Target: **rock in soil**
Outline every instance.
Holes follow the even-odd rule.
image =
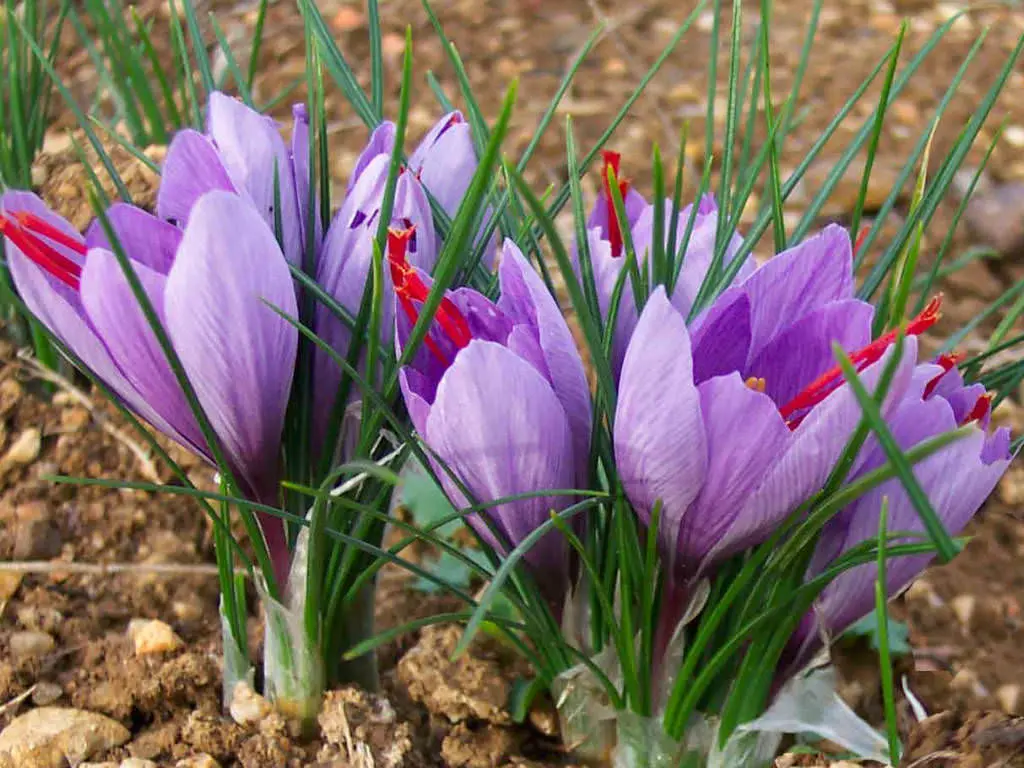
[[[928,718],[913,727],[905,743],[904,764],[944,768],[988,768],[995,765],[1004,768],[1019,768],[1024,765],[1024,719],[995,712],[976,712],[964,714],[948,711]]]
[[[412,759],[414,751],[413,731],[410,723],[399,720],[394,709],[387,698],[352,687],[328,692],[318,719],[323,739],[327,742],[317,757],[321,763],[332,765],[339,760],[346,764],[375,766],[379,768],[396,768],[417,763]]]
[[[180,760],[175,764],[175,768],[221,768],[220,765],[214,758],[207,754],[199,754]]]
[[[12,721],[0,734],[0,767],[5,768],[64,768],[69,762],[75,766],[89,757],[125,743],[130,737],[130,732],[118,722],[102,715],[75,709],[52,707],[44,707],[31,710]]]
[[[512,681],[517,673],[508,657],[497,644],[486,640],[474,641],[470,649],[453,661],[452,656],[463,632],[461,626],[446,625],[424,628],[418,643],[401,660],[398,666],[398,676],[412,698],[424,704],[431,713],[443,716],[453,722],[473,719],[500,724],[508,724],[511,718],[505,708]]]
[[[183,643],[181,639],[168,624],[159,620],[133,619],[128,625],[128,635],[133,643],[136,656],[174,651],[182,647]]]
[[[449,733],[442,743],[442,757],[450,768],[497,768],[505,764],[518,745],[516,734],[509,729],[487,724],[478,729],[470,728],[466,723],[459,723]]]
[[[11,656],[16,663],[39,659],[52,651],[55,646],[54,637],[44,632],[26,631],[12,633],[9,640],[9,648]]]

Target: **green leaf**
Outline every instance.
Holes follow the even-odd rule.
[[[887,616],[887,629],[889,649],[893,655],[909,655],[912,651],[909,641],[909,628],[907,624]],[[844,634],[853,637],[863,637],[868,640],[872,649],[879,650],[879,625],[876,612],[872,612],[867,615],[847,629]]]

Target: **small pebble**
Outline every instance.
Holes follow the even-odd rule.
[[[17,661],[31,660],[40,658],[51,652],[55,646],[54,638],[45,632],[29,631],[22,631],[11,634],[9,645],[11,656]]]
[[[1004,140],[1011,146],[1017,148],[1024,147],[1024,127],[1017,125],[1008,125],[1003,134]]]
[[[159,620],[133,619],[128,625],[128,635],[133,643],[136,656],[175,651],[183,646],[183,641],[168,624]]]
[[[265,719],[273,712],[273,708],[267,700],[245,683],[240,683],[235,686],[229,710],[231,716],[238,724],[243,725],[257,723]]]
[[[970,626],[971,620],[974,614],[977,603],[976,598],[972,595],[964,594],[953,598],[950,604],[953,611],[961,625],[967,630]]]
[[[1003,711],[1008,714],[1017,715],[1021,713],[1021,686],[1017,684],[1004,684],[997,689],[995,693],[995,697]]]
[[[202,753],[180,760],[175,764],[175,768],[220,768],[220,764],[208,754]]]
[[[15,467],[27,465],[34,461],[39,455],[41,448],[41,431],[35,427],[24,430],[20,433],[7,451],[0,459],[0,476],[4,475]]]
[[[127,728],[111,718],[96,713],[61,707],[40,707],[29,711],[13,720],[0,734],[0,765],[7,759],[12,765],[61,768],[69,764],[83,767],[85,759],[125,743],[131,735]]]
[[[51,682],[43,681],[38,683],[34,686],[31,698],[34,705],[38,707],[51,705],[63,695],[63,691],[60,685]]]
[[[6,601],[13,597],[21,583],[23,575],[19,572],[11,571],[0,571],[0,602]]]

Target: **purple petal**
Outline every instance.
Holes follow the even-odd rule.
[[[433,224],[433,216],[429,201],[421,184],[412,173],[403,172],[397,181],[392,216],[392,226],[403,228],[415,227],[415,231],[407,253],[410,264],[430,273],[436,264],[438,243]],[[382,204],[382,200],[378,200],[378,207]]]
[[[746,386],[738,373],[725,376],[710,379],[699,386],[700,398],[707,444],[708,466],[704,484],[695,503],[683,519],[679,534],[679,551],[694,568],[703,563],[706,555],[714,549],[719,560],[738,552],[729,531],[751,491],[758,486],[771,466],[786,450],[793,437],[771,398]],[[741,525],[745,532],[743,546],[748,546],[750,530]],[[778,521],[767,521],[762,531],[766,533]]]
[[[187,222],[192,208],[200,196],[211,190],[237,191],[212,141],[195,130],[186,129],[178,132],[171,142],[163,166],[156,202],[156,213],[158,217],[183,227]]]
[[[254,209],[238,196],[214,191],[199,199],[184,235],[175,263],[167,279],[165,306],[168,331],[199,400],[230,461],[258,499],[276,499],[281,430],[291,384],[297,345],[297,331],[270,307],[297,316],[295,292],[285,260],[270,228]]]
[[[744,292],[733,291],[725,294],[710,308],[693,336],[694,379],[698,384],[716,376],[721,376],[734,371],[744,372],[751,336],[751,312],[749,299]]]
[[[688,317],[694,302],[706,278],[714,257],[718,224],[718,207],[713,207],[705,213],[698,213],[685,250],[682,264],[672,297],[672,303],[684,317]],[[742,246],[742,238],[734,232],[716,274],[720,275],[731,264]],[[753,259],[747,255],[743,265],[730,284],[734,285],[743,280],[753,271]],[[689,206],[680,213],[677,226],[677,236],[680,241],[685,234],[691,213]]]
[[[615,456],[626,493],[638,514],[646,521],[659,499],[663,505],[659,535],[670,552],[674,550],[679,525],[703,486],[708,469],[708,453],[699,392],[694,384],[689,336],[684,320],[666,299],[664,288],[659,286],[651,295],[640,318],[625,357],[620,382],[614,429]]]
[[[843,385],[812,409],[794,432],[787,451],[781,455],[749,498],[730,533],[739,549],[744,541],[758,541],[765,530],[820,490],[862,417],[862,411],[851,387]],[[903,353],[890,385],[883,408],[883,416],[902,400],[910,381],[917,353],[917,339],[909,336],[904,343]],[[894,346],[859,375],[867,391],[873,392],[882,373],[895,351]]]
[[[181,237],[181,229],[134,206],[123,203],[115,203],[106,211],[106,215],[124,252],[134,261],[145,265],[159,274],[166,275],[171,268]],[[85,235],[85,242],[88,247],[113,250],[101,222],[98,218],[90,226]]]
[[[609,234],[608,224],[609,220],[610,206],[608,198],[602,191],[587,221],[587,229],[599,229],[601,237],[607,241]],[[626,214],[630,228],[638,221],[648,204],[642,195],[630,186],[623,201]]]
[[[452,112],[439,120],[416,149],[409,161],[410,169],[418,173],[423,184],[450,217],[454,217],[469,186],[478,164],[469,124],[465,122],[460,112]]]
[[[291,144],[292,172],[294,176],[300,238],[304,249],[306,243],[306,231],[307,223],[310,219],[310,151],[308,110],[304,104],[295,104],[292,109],[293,115],[293,128]],[[314,247],[318,249],[322,239],[323,224],[317,209],[319,202],[315,196],[312,201],[314,209],[313,219],[314,227]]]
[[[442,380],[426,423],[426,442],[481,503],[511,495],[573,487],[574,478],[571,432],[563,409],[551,386],[530,365],[499,344],[473,340],[457,356]],[[570,501],[567,497],[547,496],[524,499],[490,508],[487,513],[514,546],[549,518],[550,510],[564,508]],[[565,539],[555,532],[543,538],[525,557],[544,579],[565,577],[567,564]],[[440,478],[453,499],[458,500],[463,495],[443,471]],[[469,519],[483,538],[494,540],[483,521]]]
[[[384,156],[390,158],[393,149],[396,132],[396,127],[392,122],[384,121],[378,125],[372,133],[368,143],[360,155],[350,176],[345,195],[350,195],[355,185],[359,180],[363,173],[373,160],[379,156]]]
[[[740,287],[751,297],[753,336],[751,350],[751,362],[766,344],[786,325],[805,314],[832,301],[853,298],[852,249],[848,233],[837,225],[830,225],[819,234],[776,256],[754,272]]]
[[[576,458],[582,470],[588,456],[591,433],[591,409],[590,392],[582,362],[571,332],[557,303],[535,271],[512,240],[505,240],[499,271],[501,295],[497,306],[515,323],[530,326],[535,330],[553,389],[561,402],[569,420]]]
[[[914,474],[950,535],[958,535],[993,490],[1009,464],[1010,458],[1005,458],[986,465],[981,458],[986,436],[980,429],[953,443],[914,466]],[[894,479],[868,493],[855,504],[845,542],[846,548],[877,537],[879,513],[883,498],[889,498],[889,531],[924,531],[923,524],[898,479]],[[842,575],[827,588],[820,601],[819,613],[832,633],[838,633],[870,611],[874,604],[874,584],[877,572],[875,564],[857,567]],[[892,558],[887,564],[887,588],[890,595],[902,589],[931,561],[931,555]]]
[[[263,217],[273,234],[277,217],[275,210],[275,174],[280,197],[283,249],[286,257],[291,264],[300,264],[303,246],[291,159],[290,155],[275,121],[246,106],[243,102],[219,92],[213,92],[210,97],[208,113],[208,132],[236,189],[246,194]]]
[[[150,405],[162,420],[161,428],[177,441],[202,455],[209,457],[203,437],[192,412],[152,328],[146,318],[114,254],[104,249],[90,249],[82,275],[81,296],[84,308],[93,327],[102,340],[112,359],[142,401]],[[166,328],[164,309],[165,276],[141,263],[133,263],[133,267],[162,325]]]
[[[831,346],[837,342],[845,351],[859,350],[871,342],[871,331],[874,309],[870,304],[854,299],[848,299],[829,303],[811,311],[783,329],[763,347],[746,369],[750,375],[765,378],[767,392],[780,406],[787,403],[820,376],[837,365]]]

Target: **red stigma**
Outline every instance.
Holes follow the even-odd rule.
[[[993,395],[989,393],[987,393],[980,396],[971,410],[961,423],[961,426],[980,420],[986,417],[990,411]]]
[[[795,397],[778,410],[791,429],[795,429],[804,417],[790,418],[796,413],[812,407],[822,401],[845,381],[841,366],[836,366],[814,381]],[[899,334],[895,329],[880,337],[865,347],[850,354],[849,358],[858,372],[880,359]],[[908,323],[904,333],[909,336],[919,335],[936,323],[940,317],[939,310],[942,298],[941,293],[931,300],[922,312]]]
[[[76,291],[80,288],[81,266],[73,260],[62,253],[44,239],[50,240],[70,249],[81,256],[87,251],[85,245],[39,217],[25,212],[18,212],[11,216],[0,215],[0,234],[8,239],[32,261],[48,273]]]
[[[419,316],[419,311],[414,302],[424,303],[431,292],[415,270],[408,262],[406,254],[408,245],[415,231],[415,226],[402,230],[389,229],[388,238],[388,258],[393,285],[400,304],[408,319],[414,324]],[[450,341],[459,349],[466,347],[472,338],[467,321],[450,298],[444,297],[435,315],[435,320]],[[449,362],[435,342],[428,334],[424,340],[429,350],[446,366]]]
[[[621,257],[623,246],[623,235],[611,191],[609,170],[614,172],[620,195],[624,204],[629,187],[629,180],[620,178],[619,173],[621,155],[615,151],[603,150],[602,155],[604,160],[603,179],[603,185],[607,208],[609,240],[613,257]]]
[[[854,247],[853,251],[855,255],[858,254],[866,238],[870,231],[870,227],[864,226],[861,230],[857,237]]]
[[[941,380],[947,373],[961,362],[964,358],[963,353],[941,354],[935,362],[944,370],[929,381],[924,390],[923,395],[923,399],[929,398],[936,388]]]

